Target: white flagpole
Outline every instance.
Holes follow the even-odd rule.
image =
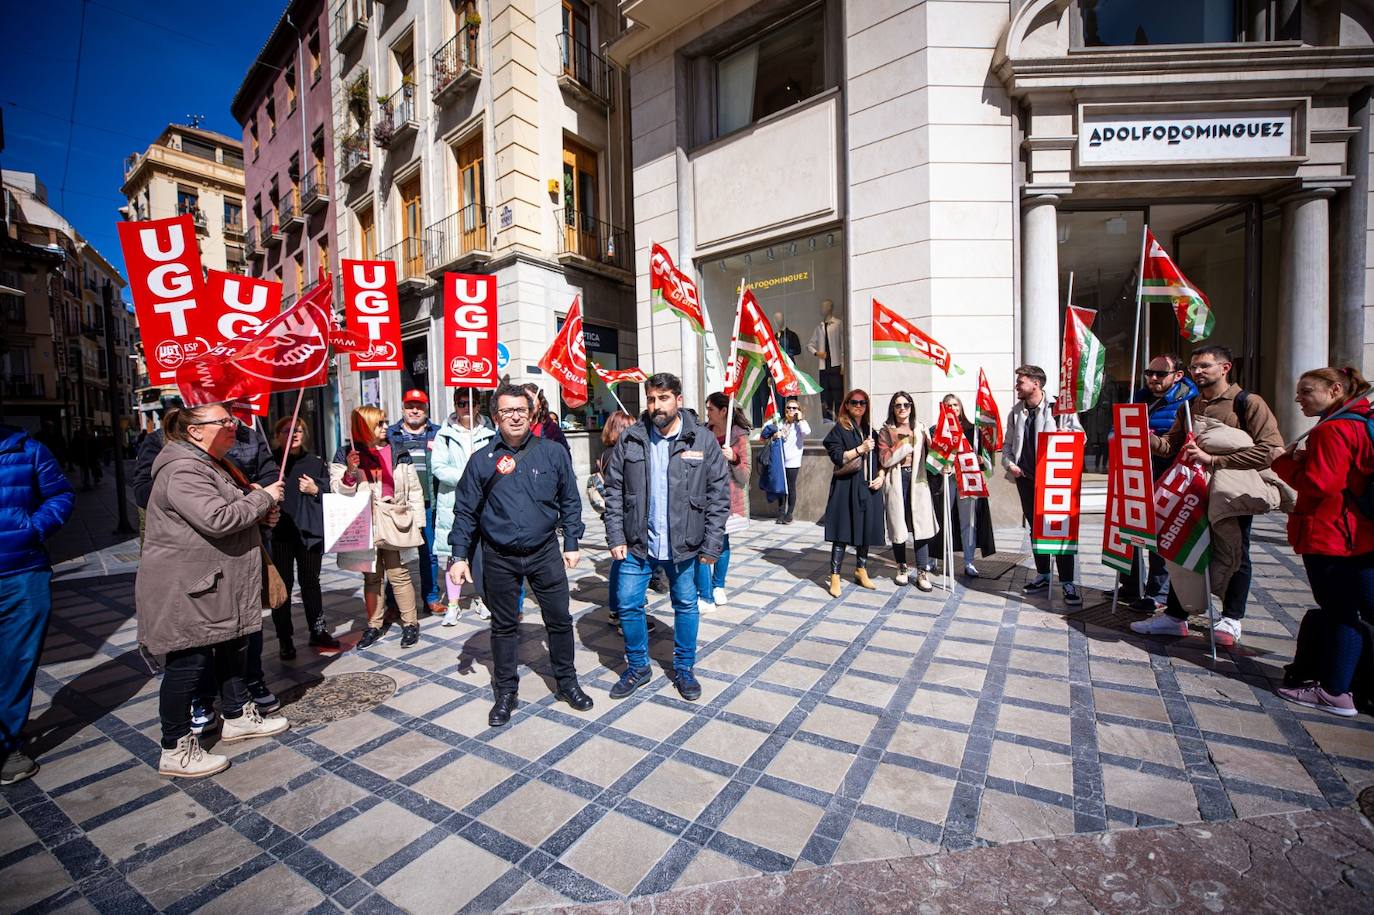
[[[614,384],[606,383],[604,379],[602,379],[609,393],[611,393],[621,411],[627,413],[629,412],[616,393]]]
[[[1203,569],[1205,607],[1209,623],[1209,631],[1211,659],[1215,664],[1217,660],[1215,630],[1215,613],[1212,600],[1209,562],[1208,566]],[[1193,433],[1193,423],[1189,404],[1186,402],[1181,405],[1184,415],[1188,434]]]
[[[1133,335],[1133,343],[1130,370],[1130,386],[1128,392],[1128,403],[1133,402],[1136,390],[1136,375],[1138,367],[1140,328],[1141,326],[1142,308],[1143,270],[1146,252],[1148,225],[1143,225],[1142,232],[1141,250],[1137,278],[1137,294],[1135,324]]]
[[[943,549],[942,562],[943,569],[942,579],[943,591],[951,591],[951,574],[950,567],[952,559],[952,539],[950,527],[950,487],[953,482],[953,474],[943,474],[945,478],[942,487],[944,522],[942,551]]]
[[[298,395],[293,412],[291,424],[288,428],[288,436],[283,445],[283,454],[279,474],[278,483],[283,481],[292,438],[294,437],[304,392],[304,388],[298,388]],[[254,425],[257,426],[257,417],[254,413]]]

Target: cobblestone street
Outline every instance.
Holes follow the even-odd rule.
[[[623,912],[623,900],[676,891],[654,902],[654,911],[703,911],[712,903],[753,911],[895,910],[927,900],[949,908],[1258,910],[1369,911],[1374,890],[1374,838],[1355,806],[1358,792],[1374,783],[1374,721],[1337,718],[1283,703],[1272,692],[1311,594],[1274,516],[1255,524],[1255,582],[1243,642],[1213,667],[1202,632],[1182,641],[1147,640],[1124,631],[1136,615],[1105,606],[1106,569],[1088,563],[1086,605],[1067,616],[1061,602],[1019,597],[1029,563],[1013,551],[979,563],[987,578],[928,595],[895,585],[885,556],[872,593],[851,585],[834,601],[819,586],[826,556],[818,526],[756,520],[748,537],[736,537],[728,606],[702,618],[699,703],[682,702],[662,672],[671,662],[671,615],[665,594],[654,596],[653,683],[619,704],[605,695],[621,667],[620,641],[605,612],[607,554],[594,518],[574,588],[579,674],[597,706],[583,715],[554,703],[537,610],[527,605],[521,705],[508,728],[487,728],[489,638],[470,613],[453,629],[424,618],[420,645],[402,652],[396,626],[373,649],[280,662],[269,623],[264,658],[273,690],[307,697],[283,711],[297,723],[284,737],[219,748],[234,760],[227,773],[195,783],[157,776],[157,680],[137,652],[131,593],[138,544],[73,540],[56,574],[54,610],[29,729],[42,772],[0,794],[0,909],[7,911],[510,911],[587,902]],[[324,575],[329,624],[350,645],[361,632],[361,577],[331,568]],[[335,687],[332,710],[349,717],[307,725],[319,708],[309,685],[347,673],[379,674],[369,689]],[[108,528],[107,490],[82,494],[77,514]],[[1023,532],[1007,530],[998,543],[1027,549]]]

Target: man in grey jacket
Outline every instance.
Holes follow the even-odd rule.
[[[1047,379],[1044,369],[1035,365],[1022,365],[1015,370],[1015,393],[1017,401],[1009,415],[1003,449],[1002,462],[1008,476],[1017,486],[1025,522],[1033,526],[1034,513],[1036,465],[1039,433],[1050,431],[1083,431],[1076,414],[1071,413],[1057,418],[1053,415],[1053,401],[1044,390]],[[1062,586],[1065,604],[1076,605],[1082,602],[1074,576],[1076,553],[1061,553],[1055,559]],[[1032,594],[1047,591],[1049,585],[1050,555],[1034,554],[1037,575],[1023,589],[1023,593]]]
[[[626,646],[627,669],[608,694],[613,699],[622,699],[650,680],[645,614],[646,590],[652,570],[662,567],[667,573],[674,616],[674,685],[685,700],[699,699],[702,690],[693,673],[699,618],[696,572],[697,563],[714,564],[721,552],[729,509],[728,468],[716,436],[682,406],[681,381],[674,375],[659,372],[646,381],[647,416],[625,429],[613,450],[604,473],[606,533],[613,560],[621,564],[616,599]]]

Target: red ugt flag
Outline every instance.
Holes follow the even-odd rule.
[[[175,381],[179,367],[188,360],[205,354],[221,337],[215,336],[213,316],[206,315],[207,309],[199,306],[203,297],[203,274],[196,231],[190,213],[162,220],[118,223],[117,227],[151,381],[156,384]]]
[[[366,351],[350,353],[350,365],[353,370],[401,370],[401,347],[399,305],[395,261],[367,261],[346,259],[341,261],[346,323],[350,331],[363,333],[368,345]]]
[[[576,408],[587,402],[587,363],[583,335],[580,296],[575,297],[562,327],[549,348],[538,363],[541,368],[555,379],[561,387],[564,399],[570,407]]]

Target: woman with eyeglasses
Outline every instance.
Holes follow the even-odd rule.
[[[310,646],[336,651],[340,644],[329,632],[324,616],[320,578],[324,547],[323,495],[329,488],[329,469],[321,457],[309,451],[310,437],[306,424],[298,419],[294,428],[290,417],[283,417],[274,425],[273,454],[279,466],[285,466],[285,490],[281,519],[272,531],[272,559],[283,580],[287,596],[286,603],[273,609],[272,617],[278,638],[280,658],[287,661],[296,657],[290,599],[294,581],[299,581]]]
[[[777,524],[792,524],[797,496],[797,482],[802,461],[805,440],[811,433],[811,428],[806,420],[799,399],[790,396],[785,402],[783,416],[779,421],[766,425],[762,431],[762,436],[766,441],[780,443],[785,479],[785,490],[779,503]]]
[[[886,474],[884,491],[886,528],[898,569],[895,583],[904,586],[910,583],[906,549],[908,539],[913,540],[917,570],[916,586],[925,593],[933,590],[930,574],[932,567],[929,543],[936,531],[932,495],[924,469],[929,437],[927,427],[915,419],[914,401],[908,392],[898,391],[890,400],[887,421],[878,433],[877,442],[880,463]]]
[[[391,583],[402,618],[401,648],[409,648],[418,642],[417,592],[400,550],[422,544],[425,513],[420,481],[408,451],[390,447],[385,412],[375,405],[365,405],[354,409],[351,419],[352,442],[339,449],[331,466],[332,492],[352,496],[364,486],[372,495],[373,538],[377,556],[375,569],[364,573],[364,595],[368,624],[357,646],[361,649],[370,647],[381,637],[385,616],[385,605],[382,599],[383,576]]]
[[[841,567],[847,545],[854,545],[856,556],[855,581],[863,588],[875,589],[866,569],[869,546],[886,544],[883,490],[885,475],[877,460],[874,434],[871,426],[869,397],[863,390],[855,389],[844,399],[842,412],[822,443],[833,465],[833,469],[824,522],[825,539],[831,543],[831,572],[827,589],[834,598],[841,594]]]
[[[223,771],[230,763],[225,756],[205,753],[192,731],[191,702],[203,678],[212,677],[219,692],[223,722],[220,740],[225,743],[283,733],[289,727],[285,718],[264,718],[247,691],[245,680],[249,634],[260,631],[267,598],[266,563],[259,526],[278,522],[284,486],[280,481],[258,487],[224,456],[235,441],[236,421],[220,403],[180,409],[164,427],[166,443],[152,465],[143,548],[135,585],[139,643],[152,655],[165,655],[159,702],[162,752],[158,772],[170,777],[199,778]]]

